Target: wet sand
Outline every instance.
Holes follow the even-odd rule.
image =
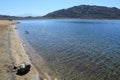
[[[14,28],[14,25],[18,23],[17,22],[7,21],[0,20],[0,80],[39,80],[39,75],[36,69],[31,63],[27,55],[26,54],[24,49],[18,37]],[[16,74],[12,69],[13,65],[16,64],[20,64],[22,62],[27,62],[31,64],[32,66],[30,70],[30,72],[25,75],[21,76],[17,75]]]

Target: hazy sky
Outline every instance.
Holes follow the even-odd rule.
[[[35,16],[39,16],[44,15],[50,12],[60,9],[67,8],[80,5],[84,4],[87,5],[98,5],[112,7],[116,7],[120,8],[120,0],[0,0],[0,14],[14,15],[17,16],[15,15],[20,16],[28,16],[30,15]]]

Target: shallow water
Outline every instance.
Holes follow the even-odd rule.
[[[62,80],[120,80],[120,20],[91,20],[71,19],[48,19],[44,20],[20,20],[21,24],[17,24],[18,31],[26,40],[38,53],[40,55],[46,60],[48,64],[47,64],[56,74],[60,76]]]

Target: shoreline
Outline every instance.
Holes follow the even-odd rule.
[[[15,27],[19,22],[8,21],[4,20],[0,20],[0,57],[1,55],[0,62],[1,60],[0,65],[0,80],[60,80],[59,77],[54,74],[47,65],[47,64],[43,58],[38,54],[37,53],[31,45],[24,39],[20,38],[19,34],[16,29]],[[31,66],[30,71],[26,74],[22,76],[16,75],[17,74],[13,71],[13,67],[14,65],[18,65],[24,62],[25,62],[26,62],[30,64]]]
[[[31,68],[30,72],[29,72],[24,76],[16,76],[17,80],[23,80],[20,78],[25,78],[29,80],[39,80],[39,75],[37,74],[39,74],[34,66],[30,61],[27,54],[26,54],[22,44],[22,42],[20,42],[20,40],[14,28],[15,27],[11,27],[11,28],[13,31],[11,34],[11,40],[12,38],[11,42],[12,46],[11,44],[12,48],[12,54],[14,58],[15,62],[15,64],[19,64],[23,62],[29,62],[27,63],[31,64],[32,67]]]
[[[29,44],[23,36],[19,34],[20,33],[16,31],[19,37],[21,37],[20,40],[23,45],[24,49],[25,49],[26,53],[28,56],[31,62],[35,67],[37,70],[39,74],[40,80],[60,80],[60,78],[54,74],[53,73],[49,67],[48,68],[46,61],[42,58],[43,57],[39,55],[38,52],[36,52],[34,48]]]

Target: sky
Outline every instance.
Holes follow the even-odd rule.
[[[120,8],[120,0],[0,0],[0,14],[6,15],[19,16],[42,16],[50,12],[61,9],[65,9],[71,7],[81,5],[97,5],[102,6],[115,7]]]

